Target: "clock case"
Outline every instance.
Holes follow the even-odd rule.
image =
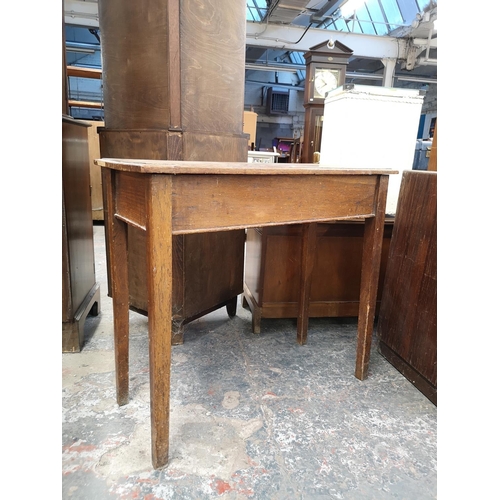
[[[330,43],[330,41],[326,41],[310,48],[304,55],[306,66],[306,85],[304,91],[304,105],[309,104],[324,104],[324,98],[319,98],[315,97],[314,86],[314,77],[316,69],[321,68],[339,70],[339,78],[338,87],[345,83],[346,68],[348,63],[348,59],[352,56],[353,51],[343,44],[337,41]]]
[[[304,134],[302,163],[313,163],[313,155],[314,151],[319,151],[321,133],[320,126],[324,111],[324,97],[315,97],[314,84],[314,77],[316,69],[321,68],[339,70],[338,86],[342,86],[345,82],[346,70],[349,58],[353,55],[352,49],[337,41],[332,43],[328,40],[312,47],[303,55],[306,63],[306,75],[304,93],[304,105],[305,111]]]

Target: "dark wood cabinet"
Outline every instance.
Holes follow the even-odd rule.
[[[425,171],[405,171],[403,173],[388,261],[377,329],[380,352],[424,394],[437,405],[437,205],[437,173]]]
[[[241,0],[222,0],[210,4],[210,22],[207,22],[207,8],[200,8],[199,0],[151,0],[146,10],[141,2],[99,1],[99,9],[103,62],[103,96],[105,112],[105,128],[100,130],[101,157],[165,160],[228,161],[247,162],[248,136],[243,133],[245,38],[245,2]],[[237,297],[243,291],[244,229],[219,233],[173,235],[174,258],[173,343],[181,343],[183,339],[183,325],[191,320],[225,305],[230,316],[235,314]],[[147,315],[146,253],[144,232],[139,228],[130,228],[128,235],[130,289],[130,308]],[[105,200],[105,222],[112,214],[107,213]],[[212,57],[217,47],[217,61]]]
[[[80,352],[84,341],[84,323],[88,314],[97,315],[100,310],[100,288],[95,279],[95,268],[90,174],[88,148],[88,125],[63,115],[62,122],[62,352]]]
[[[268,227],[247,230],[247,239],[245,265],[244,300],[252,312],[252,324],[254,333],[260,333],[261,318],[297,318],[298,307],[301,249],[301,226],[297,225]],[[351,221],[347,222],[321,223],[317,225],[316,236],[317,240],[309,302],[309,317],[357,317],[359,306],[362,251],[364,228],[364,222]],[[385,222],[378,296],[379,304],[392,231],[393,221],[389,219]]]

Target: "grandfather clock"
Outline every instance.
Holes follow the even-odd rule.
[[[304,93],[305,118],[302,163],[313,163],[314,152],[320,152],[324,107],[324,102],[327,92],[332,90],[344,84],[348,59],[354,52],[340,42],[330,40],[312,47],[304,55],[306,63],[306,80]]]

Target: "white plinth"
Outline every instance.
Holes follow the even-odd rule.
[[[325,100],[321,147],[320,164],[352,168],[391,168],[399,171],[399,174],[390,176],[386,209],[386,214],[395,214],[403,170],[412,170],[415,151],[415,144],[424,96],[423,91],[360,85],[344,85],[330,92]]]

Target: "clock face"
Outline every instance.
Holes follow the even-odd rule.
[[[327,92],[332,90],[338,87],[339,75],[339,70],[322,68],[316,68],[314,76],[314,98],[324,98]]]

